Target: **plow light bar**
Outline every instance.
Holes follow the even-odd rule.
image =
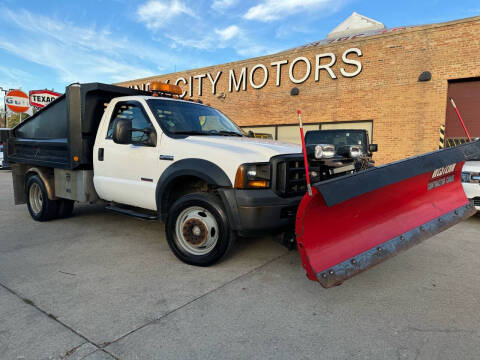
[[[320,159],[333,158],[335,155],[335,147],[334,145],[324,144],[320,144],[315,146],[315,151],[314,155],[316,159]]]
[[[169,84],[156,81],[157,82],[152,82],[150,86],[150,90],[153,92],[157,92],[166,93],[174,95],[182,95],[183,92],[181,88],[177,85]]]

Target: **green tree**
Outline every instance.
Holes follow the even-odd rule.
[[[12,128],[22,121],[23,121],[30,116],[26,114],[14,113],[7,116],[7,126],[8,128]]]

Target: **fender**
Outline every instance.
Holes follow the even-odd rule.
[[[25,172],[25,176],[26,178],[29,173],[33,173],[37,175],[38,175],[44,184],[47,191],[47,195],[49,200],[56,200],[57,198],[55,194],[55,182],[50,169],[48,169],[37,167],[31,167]]]
[[[225,188],[232,188],[232,184],[230,180],[223,170],[217,165],[209,161],[201,159],[191,158],[177,161],[168,167],[161,176],[157,184],[156,191],[156,200],[158,212],[163,215],[165,212],[162,208],[165,204],[163,205],[164,195],[168,193],[175,179],[182,176],[195,176],[205,181],[209,184]]]
[[[14,163],[12,165],[12,172],[14,200],[15,205],[26,204],[26,189],[25,189],[27,177],[31,174],[38,175],[44,184],[47,191],[47,196],[49,200],[56,200],[54,178],[52,174],[52,169],[40,167],[33,167],[29,165]]]

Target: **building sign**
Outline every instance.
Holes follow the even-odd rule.
[[[29,92],[29,95],[30,105],[35,107],[42,108],[44,107],[62,95],[62,94],[47,90],[33,90]]]
[[[299,50],[307,48],[335,43],[367,37],[392,33],[409,29],[414,27],[407,27],[399,27],[388,29],[374,30],[366,31],[362,33],[355,34],[338,37],[327,39],[322,40],[314,42],[298,47],[293,48],[285,51]]]
[[[205,73],[187,77],[180,76],[172,81],[175,85],[182,86],[185,90],[181,96],[182,97],[202,96],[204,85],[209,89],[214,96],[217,92],[217,85],[221,79],[228,82],[228,91],[233,92],[246,91],[248,87],[259,90],[263,88],[269,82],[274,82],[278,88],[285,79],[282,79],[282,69],[288,69],[288,76],[287,80],[294,84],[301,84],[312,78],[317,83],[323,75],[334,80],[340,76],[346,78],[352,78],[361,73],[363,67],[359,59],[363,56],[362,51],[358,48],[350,48],[341,55],[339,60],[343,63],[338,72],[334,72],[333,66],[337,63],[337,55],[330,52],[320,54],[316,54],[313,60],[304,56],[300,56],[291,60],[284,59],[267,64],[259,63],[249,68],[245,66],[240,69],[229,69],[228,74],[221,71],[214,73]],[[140,85],[129,86],[133,88],[145,90],[149,90],[150,83],[144,83]],[[301,75],[294,70],[299,68],[303,69]],[[165,81],[169,83],[170,79]]]
[[[20,90],[10,90],[5,97],[5,103],[8,108],[12,111],[18,113],[24,113],[30,109],[29,99],[27,94]]]

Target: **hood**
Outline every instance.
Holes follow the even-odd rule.
[[[206,160],[215,164],[225,172],[233,184],[235,180],[235,176],[239,166],[246,163],[269,162],[272,157],[287,154],[302,154],[301,146],[297,145],[270,140],[244,137],[216,136],[189,136],[185,138],[179,139],[168,138],[165,144],[165,149],[170,149],[169,154],[175,154],[175,161],[190,158],[196,158]]]
[[[480,161],[466,161],[463,167],[463,171],[474,172],[480,172]]]
[[[250,159],[254,162],[269,161],[271,157],[284,154],[302,153],[301,146],[272,140],[243,137],[209,136],[190,136],[181,140],[186,146],[190,145],[194,148],[204,147],[216,151],[228,152],[233,156],[239,156],[245,159]]]

